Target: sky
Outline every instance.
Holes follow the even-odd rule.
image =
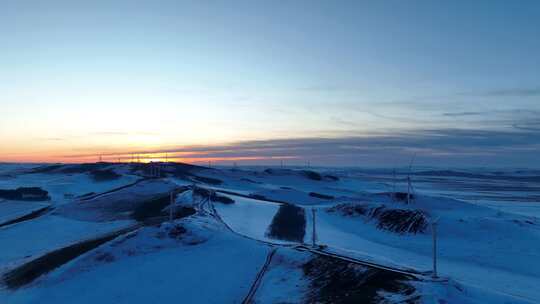
[[[4,0],[0,4],[0,162],[92,162],[100,159],[113,161],[173,159],[177,161],[258,164],[310,164],[322,166],[405,166],[415,154],[418,164],[440,166],[540,167],[540,2],[536,1],[251,1],[144,1]]]

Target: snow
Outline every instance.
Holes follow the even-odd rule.
[[[303,295],[308,291],[309,281],[305,279],[303,274],[302,265],[308,262],[313,256],[308,253],[286,248],[280,248],[275,254],[269,267],[255,296],[255,303],[301,303]]]
[[[275,242],[276,240],[268,238],[266,235],[267,230],[279,208],[280,204],[251,199],[237,196],[219,194],[225,196],[226,196],[235,200],[234,204],[227,205],[218,203],[214,204],[217,211],[223,220],[235,231],[241,234],[257,239]]]
[[[0,225],[9,221],[19,218],[46,207],[50,204],[42,202],[10,201],[6,200],[4,201],[0,201]]]
[[[101,223],[77,221],[53,215],[47,215],[32,220],[0,228],[0,244],[2,244],[2,250],[0,250],[0,273],[15,266],[38,257],[53,250],[67,246],[82,240],[91,238],[126,227],[134,223],[131,221],[121,221]]]
[[[149,200],[169,195],[170,192],[178,186],[174,183],[169,181],[158,179],[152,179],[139,182],[131,186],[113,192],[100,195],[94,198],[78,200],[71,203],[60,206],[56,212],[70,218],[91,221],[108,221],[116,219],[125,219],[130,217],[130,212],[139,204]]]
[[[498,218],[496,211],[455,201],[457,208],[450,208],[452,200],[440,200],[429,201],[421,200],[415,207],[428,208],[433,215],[440,214],[439,231],[438,269],[441,274],[472,286],[498,290],[505,293],[531,299],[540,299],[540,290],[533,287],[539,284],[540,265],[536,262],[540,256],[536,247],[530,245],[540,242],[540,235],[538,227],[521,226],[510,220],[505,220],[504,216],[514,216],[502,214]],[[366,222],[361,218],[348,218],[341,215],[331,214],[321,211],[317,218],[317,229],[320,244],[324,244],[336,249],[348,251],[349,255],[356,253],[361,257],[388,265],[398,265],[423,271],[431,270],[432,262],[432,248],[431,233],[412,235],[400,235],[385,231],[378,230],[373,222]]]
[[[390,171],[346,169],[321,171],[321,175],[330,174],[340,178],[336,181],[327,179],[318,181],[307,178],[300,170],[275,170],[268,172],[244,168],[240,170],[202,170],[196,174],[224,181],[219,186],[196,183],[202,187],[235,192],[246,195],[257,194],[270,199],[292,203],[305,208],[307,220],[305,242],[310,244],[313,225],[311,207],[317,210],[316,224],[318,243],[328,245],[328,251],[401,269],[432,270],[432,238],[430,228],[419,234],[399,234],[378,229],[376,220],[364,216],[348,217],[338,212],[328,213],[326,208],[341,203],[384,205],[388,208],[423,210],[430,219],[438,218],[439,272],[444,281],[415,283],[425,303],[540,303],[540,247],[535,245],[540,243],[540,183],[534,180],[539,172],[513,173],[502,177],[474,171],[453,174],[412,176],[416,199],[411,205],[395,202],[383,192],[393,191],[393,184]],[[235,235],[211,217],[196,216],[159,227],[146,227],[94,249],[17,291],[0,290],[0,303],[109,303],[126,302],[239,303],[247,293],[269,251],[269,247],[256,240],[286,245],[292,244],[269,238],[265,235],[281,204],[220,193],[233,199],[235,203],[230,205],[214,202],[215,209],[224,222],[239,235]],[[97,183],[85,174],[20,174],[29,167],[0,165],[0,188],[14,188],[22,186],[39,186],[50,192],[53,198],[54,213],[6,227],[0,228],[0,272],[62,247],[134,224],[130,221],[106,221],[117,218],[118,213],[130,211],[140,202],[165,194],[178,185],[192,185],[191,181],[177,177],[166,179],[143,181],[132,186],[87,200],[64,198],[64,192],[80,195],[90,192],[98,193],[135,182],[141,176],[131,175],[128,165],[119,165],[124,174],[119,180]],[[309,287],[299,267],[310,255],[281,247],[275,255],[256,295],[258,303],[298,302]],[[14,202],[2,201],[0,205],[0,223],[29,213],[47,203]],[[166,236],[178,223],[188,228],[188,233],[177,239]],[[194,205],[190,190],[177,197],[177,204]],[[311,197],[310,192],[334,196],[328,200]],[[405,189],[401,180],[396,186],[399,191]]]
[[[75,196],[83,195],[92,192],[99,193],[132,183],[140,178],[132,175],[123,175],[117,179],[109,181],[103,181],[97,182],[87,175],[83,173],[69,174],[20,174],[14,177],[8,178],[0,178],[0,189],[14,189],[20,187],[40,187],[49,192],[53,204],[58,205],[72,200],[63,196],[66,194],[71,194]]]
[[[190,236],[187,241],[177,240],[161,235],[167,229],[150,227],[144,228],[129,237],[100,247],[95,251],[84,255],[39,280],[38,284],[12,292],[6,291],[0,293],[0,302],[16,304],[47,303],[78,303],[82,304],[111,303],[241,303],[269,252],[269,247],[234,235],[206,219],[196,218],[187,221],[186,227]],[[98,258],[104,255],[113,257],[105,260]],[[197,239],[200,243],[189,244]]]

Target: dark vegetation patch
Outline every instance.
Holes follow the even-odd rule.
[[[87,198],[96,194],[95,192],[90,192],[79,196],[79,198],[83,199],[86,198]]]
[[[383,207],[380,207],[373,210],[371,216],[373,218],[377,218],[378,220],[377,228],[390,231],[401,234],[408,233],[423,233],[427,227],[428,222],[423,211],[419,210],[395,209],[387,209]]]
[[[48,173],[56,170],[61,168],[64,165],[58,164],[54,165],[52,165],[40,166],[31,170],[30,173]]]
[[[391,194],[395,200],[406,202],[407,200],[407,193],[405,192],[393,192],[395,193],[391,193]],[[414,198],[414,194],[411,193],[410,196],[410,200],[413,200]]]
[[[149,200],[144,202],[139,205],[132,211],[131,216],[134,219],[140,222],[143,222],[151,218],[163,216],[167,216],[169,212],[164,212],[163,209],[170,205],[170,195],[164,196]],[[191,207],[183,206],[175,209],[173,213],[175,219],[180,218],[186,217],[192,215],[196,213],[195,209]]]
[[[140,174],[146,176],[150,176],[154,178],[167,177],[169,173],[174,175],[175,169],[172,163],[161,163],[152,162],[148,163],[134,163],[130,164],[130,169],[131,173],[136,174]]]
[[[115,180],[121,177],[121,175],[115,172],[115,171],[111,169],[108,169],[104,170],[94,170],[89,173],[93,180],[97,181],[98,182]]]
[[[212,202],[217,202],[225,204],[232,204],[236,201],[228,197],[220,195],[213,191],[212,192],[207,189],[197,187],[193,190],[194,194],[195,194],[205,198],[211,197]]]
[[[268,229],[267,235],[272,238],[289,241],[302,242],[304,238],[305,232],[306,222],[304,209],[291,204],[282,204],[274,217]]]
[[[263,171],[263,172],[267,174],[274,175],[296,174],[299,174],[307,178],[312,180],[319,181],[323,180],[323,176],[320,174],[314,171],[308,170],[299,170],[301,171],[286,169],[276,169],[268,168]]]
[[[365,215],[367,214],[369,209],[367,206],[356,204],[347,204],[343,203],[345,204],[339,204],[326,209],[326,211],[331,213],[336,212],[340,212],[344,215],[349,216],[354,216]]]
[[[187,232],[186,228],[180,225],[175,225],[175,226],[171,228],[168,232],[168,236],[171,238],[177,238]]]
[[[394,209],[388,208],[384,205],[372,206],[365,204],[357,204],[343,203],[326,209],[327,212],[339,212],[346,216],[362,216],[377,221],[377,228],[401,234],[410,233],[424,233],[428,225],[427,215],[421,210],[399,209]]]
[[[214,178],[199,176],[194,175],[193,178],[194,179],[200,182],[201,182],[212,185],[219,185],[223,183],[221,180]]]
[[[219,192],[227,194],[234,196],[242,197],[252,199],[261,200],[266,202],[279,203],[279,204],[288,203],[283,201],[268,198],[264,196],[259,194],[251,193],[248,195],[231,191],[223,190],[219,190]]]
[[[326,180],[335,181],[339,181],[339,178],[337,176],[329,175],[324,175],[324,179]]]
[[[42,275],[49,272],[58,267],[83,254],[133,229],[134,228],[126,228],[99,238],[85,241],[56,250],[46,254],[34,260],[12,270],[6,273],[2,276],[2,280],[7,287],[11,289],[15,289],[27,284]]]
[[[160,176],[165,177],[169,175],[179,178],[188,179],[193,176],[194,176],[194,172],[207,169],[206,167],[199,166],[183,163],[169,162],[164,163],[134,163],[130,164],[130,169],[132,173],[142,173],[148,175],[154,172],[156,166],[160,166]]]
[[[232,204],[236,202],[232,199],[228,197],[224,196],[218,195],[214,193],[211,198],[213,202],[218,202],[224,204]]]
[[[272,175],[277,173],[278,172],[274,169],[268,168],[266,169],[262,172],[269,174],[271,174]]]
[[[50,196],[49,196],[47,191],[42,189],[38,187],[20,187],[14,190],[0,190],[0,197],[7,200],[28,201],[43,201],[50,200]]]
[[[192,188],[193,194],[194,194],[199,196],[208,198],[210,196],[211,192],[211,191],[205,188],[197,187]]]
[[[66,165],[58,172],[67,173],[85,173],[89,172],[103,169],[112,165],[113,164],[109,163],[100,162],[98,163],[89,163],[73,165]]]
[[[256,184],[261,184],[261,182],[256,181],[246,178],[242,178],[239,180],[243,181]]]
[[[104,192],[100,193],[97,194],[93,192],[87,193],[79,197],[82,201],[87,200],[93,199],[99,196],[105,195],[111,193],[133,186],[143,181],[147,180],[146,178],[142,178],[132,183],[121,186]]]
[[[448,170],[434,170],[430,171],[412,172],[412,175],[422,176],[451,177],[461,177],[475,179],[498,180],[504,180],[524,182],[540,182],[540,176],[536,175],[518,176],[510,174],[506,174],[503,172],[492,172],[492,174],[482,174],[465,172]],[[520,174],[520,171],[515,172]]]
[[[334,196],[322,194],[314,192],[310,192],[309,195],[309,196],[321,199],[330,200],[334,199],[335,198]]]
[[[383,293],[401,294],[405,298],[401,303],[419,303],[419,296],[415,294],[415,288],[406,282],[414,279],[409,276],[388,271],[357,265],[348,262],[321,256],[314,258],[302,266],[304,275],[309,279],[310,285],[310,290],[305,297],[305,303],[341,303],[345,304],[370,303],[381,303],[386,302]]]
[[[161,197],[145,201],[137,206],[132,212],[131,217],[138,221],[143,221],[149,218],[153,217],[162,216],[162,210],[166,207],[170,205],[170,195],[166,195]]]
[[[109,263],[115,261],[115,257],[111,254],[107,252],[104,252],[99,254],[95,257],[96,262],[97,261],[103,262],[105,263]]]
[[[304,171],[301,171],[303,175],[309,179],[317,181],[321,181],[323,178],[320,174],[314,171],[306,170],[302,170]]]
[[[64,173],[68,174],[81,173],[86,173],[97,170],[102,170],[114,164],[113,163],[100,162],[96,163],[72,164],[68,165],[62,164],[47,165],[38,167],[33,169],[28,173]]]
[[[174,218],[174,219],[178,219],[190,216],[196,214],[196,209],[192,207],[183,206],[179,208],[176,208],[173,214]]]
[[[255,194],[251,193],[253,194],[249,194],[249,197],[254,199],[261,200],[266,200],[268,199],[264,196],[259,194]]]
[[[34,211],[28,214],[18,218],[1,223],[0,222],[0,227],[11,225],[17,223],[18,223],[36,218],[46,213],[52,209],[52,207],[51,206],[47,206]]]

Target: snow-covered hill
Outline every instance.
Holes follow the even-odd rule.
[[[515,180],[515,174],[531,194],[531,210],[537,207],[534,174],[515,173],[506,179],[503,173],[489,174],[483,172],[456,174],[443,171],[419,173],[412,178],[415,191],[408,205],[402,194],[392,192],[404,190],[402,180],[389,178],[387,171],[371,171],[294,168],[209,168],[180,164],[98,164],[85,165],[7,166],[0,168],[0,189],[35,186],[47,191],[52,198],[49,202],[11,201],[0,202],[0,231],[0,270],[5,286],[0,292],[0,302],[13,303],[146,303],[150,301],[193,303],[238,303],[249,300],[258,303],[304,302],[345,303],[353,301],[399,303],[540,303],[540,263],[540,219],[522,208],[515,212],[509,199],[503,207],[499,200],[495,209],[489,203],[454,199],[446,188],[433,183],[434,176],[445,181],[458,178],[466,185],[472,178],[477,185],[484,179],[491,185]],[[438,229],[438,268],[441,279],[432,280],[432,222],[436,218]],[[44,205],[47,209],[43,213],[26,216]],[[420,175],[430,177],[430,184],[420,179]],[[485,201],[493,195],[484,188]],[[175,205],[170,213],[171,192]]]

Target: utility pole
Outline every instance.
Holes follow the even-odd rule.
[[[316,231],[316,209],[314,208],[312,208],[312,242],[312,246],[315,247],[316,245],[317,240]]]
[[[437,271],[437,224],[438,219],[437,219],[433,221],[432,220],[431,224],[433,240],[433,246],[432,250],[433,256],[433,272],[432,276],[435,280],[436,279],[438,278]]]
[[[283,160],[280,160],[281,169],[282,168],[284,167]]]

